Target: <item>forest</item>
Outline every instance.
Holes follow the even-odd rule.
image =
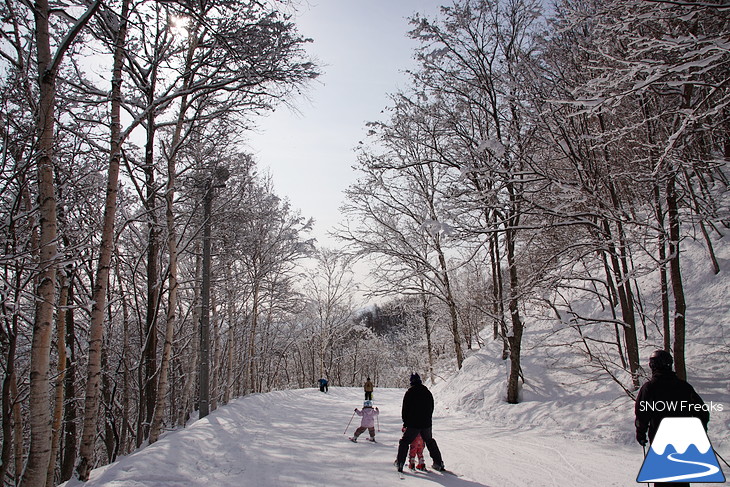
[[[519,403],[525,326],[539,317],[570,331],[585,357],[631,396],[640,386],[643,343],[672,351],[679,377],[685,377],[686,311],[681,250],[684,240],[701,241],[714,274],[722,272],[714,251],[730,228],[728,164],[730,150],[730,6],[721,1],[617,0],[558,0],[549,7],[538,0],[457,0],[445,3],[436,19],[414,14],[407,35],[419,42],[408,88],[390,94],[385,119],[369,123],[351,161],[359,179],[346,190],[336,249],[320,247],[311,234],[315,222],[293,207],[242,143],[255,118],[293,99],[322,72],[306,51],[309,40],[297,30],[294,0],[119,0],[51,1],[5,0],[0,6],[3,21],[0,54],[1,143],[0,188],[1,281],[0,366],[2,370],[0,485],[29,487],[52,486],[73,477],[88,479],[89,473],[244,394],[314,386],[324,376],[334,385],[359,386],[368,375],[381,387],[402,387],[409,371],[418,370],[432,381],[458,371],[467,355],[488,340],[497,340],[509,368],[504,400]],[[356,264],[368,261],[371,306],[359,304]],[[601,306],[598,314],[581,305],[587,299]],[[641,284],[650,281],[659,292],[650,294]]]

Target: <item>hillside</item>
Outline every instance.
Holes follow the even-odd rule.
[[[633,416],[633,400],[594,362],[590,362],[579,346],[564,346],[576,340],[578,334],[550,317],[540,320],[534,317],[529,321],[523,340],[523,371],[526,379],[520,404],[510,405],[504,402],[508,362],[500,360],[501,344],[490,340],[485,348],[472,354],[464,363],[462,370],[449,379],[436,385],[433,391],[442,398],[444,407],[474,415],[494,424],[530,429],[537,427],[574,438],[600,438],[623,445],[638,447],[634,439]],[[688,379],[707,403],[712,402],[723,405],[723,411],[712,415],[708,433],[715,447],[727,459],[730,454],[730,337],[730,246],[719,240],[715,249],[722,271],[713,275],[704,247],[697,242],[685,241],[683,245],[683,275],[687,300],[687,365]],[[655,328],[647,326],[649,340],[640,339],[642,365],[648,370],[648,356],[655,348],[661,348],[661,336]],[[639,279],[643,289],[650,291],[644,297],[646,310],[656,308],[657,296],[656,275],[652,274]],[[614,374],[630,383],[623,371]],[[586,310],[595,303],[584,304]]]
[[[500,343],[490,341],[466,359],[462,370],[431,387],[437,401],[434,434],[442,450],[447,467],[460,475],[408,474],[400,481],[393,465],[400,433],[400,406],[404,389],[376,389],[375,401],[381,412],[376,444],[348,442],[345,430],[354,408],[362,405],[361,389],[332,387],[327,395],[315,389],[283,391],[248,396],[236,400],[182,430],[167,433],[161,440],[93,473],[86,487],[170,487],[369,486],[374,485],[423,486],[425,480],[448,487],[603,486],[633,486],[642,462],[642,448],[634,442],[632,400],[606,374],[569,343],[571,331],[547,317],[543,321],[531,317],[526,333],[523,366],[526,380],[520,404],[511,405],[504,402],[507,362],[500,360]],[[688,334],[687,359],[689,380],[706,401],[721,404],[724,411],[713,414],[708,432],[712,445],[727,460],[730,456],[730,339],[728,335],[730,288],[726,270],[717,275],[712,274],[701,246],[689,242],[684,257],[686,291],[688,296]],[[641,341],[643,362],[660,341],[656,330],[649,329],[649,339]],[[723,270],[730,267],[730,245],[716,248]],[[356,415],[346,432],[350,435],[358,424]],[[79,481],[69,481],[65,487],[80,487]],[[646,303],[654,298],[651,294],[644,296]],[[727,478],[730,471],[721,465]]]

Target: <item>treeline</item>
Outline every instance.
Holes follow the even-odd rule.
[[[729,225],[726,165],[729,156],[727,6],[644,1],[559,2],[548,22],[539,2],[461,0],[443,9],[438,19],[414,18],[411,36],[421,42],[410,89],[393,94],[388,119],[370,125],[371,138],[358,149],[359,181],[348,190],[348,225],[339,231],[350,252],[316,248],[309,232],[313,224],[274,192],[271,180],[239,146],[253,115],[267,111],[318,75],[282,2],[114,0],[55,4],[7,0],[0,7],[4,23],[0,47],[2,294],[0,345],[2,373],[0,480],[4,485],[48,486],[108,463],[197,416],[202,383],[209,389],[209,409],[244,394],[290,387],[312,387],[324,375],[335,385],[359,386],[369,374],[379,387],[404,385],[411,370],[435,377],[445,367],[460,367],[469,349],[480,347],[484,330],[503,344],[502,357],[511,361],[507,400],[518,401],[522,336],[528,312],[550,316],[574,333],[587,358],[626,371],[615,378],[630,392],[638,385],[639,343],[645,338],[673,351],[683,375],[685,303],[682,284],[681,239],[701,239],[716,270],[712,243]],[[370,256],[377,307],[357,309],[354,259]],[[638,279],[654,279],[662,297],[650,302]],[[579,294],[601,304],[603,313],[590,315],[575,297]],[[203,322],[209,329],[208,341],[200,340]]]
[[[0,125],[2,129],[2,163],[0,170],[2,317],[0,345],[3,378],[0,484],[49,487],[74,475],[87,480],[90,470],[159,437],[162,429],[184,424],[197,408],[199,343],[204,274],[214,282],[206,307],[212,313],[209,351],[211,407],[234,396],[263,389],[280,380],[275,371],[295,337],[271,326],[279,314],[303,304],[292,300],[296,261],[312,253],[310,223],[273,192],[270,178],[259,173],[252,158],[237,148],[253,116],[267,111],[318,75],[304,50],[307,41],[297,31],[287,12],[293,8],[286,3],[237,0],[163,2],[136,0],[49,3],[13,1],[0,4],[3,21],[0,66]],[[212,259],[204,259],[206,245],[212,242]]]
[[[685,377],[686,303],[682,273],[682,240],[699,239],[707,249],[708,265],[720,272],[712,243],[728,233],[727,162],[730,157],[730,51],[726,40],[730,9],[721,2],[683,2],[626,0],[558,1],[547,13],[537,0],[459,0],[442,8],[437,19],[414,16],[410,36],[420,43],[409,87],[392,95],[386,119],[369,124],[369,139],[358,147],[358,181],[348,189],[345,209],[350,219],[338,232],[354,254],[377,258],[377,294],[403,293],[423,301],[421,320],[427,337],[434,324],[430,312],[437,308],[450,331],[452,359],[459,369],[475,331],[487,327],[503,345],[502,357],[510,361],[506,398],[514,404],[520,396],[522,341],[528,312],[533,320],[556,319],[556,329],[572,329],[584,356],[608,372],[630,395],[640,385],[641,342],[673,351],[678,376]]]

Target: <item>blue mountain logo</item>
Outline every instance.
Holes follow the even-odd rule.
[[[693,417],[667,417],[662,420],[646,457],[637,478],[637,482],[686,482],[721,483],[725,482],[725,478],[700,420]]]

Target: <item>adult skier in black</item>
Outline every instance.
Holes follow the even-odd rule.
[[[706,431],[709,420],[709,412],[700,396],[689,383],[677,377],[676,373],[672,370],[673,359],[670,353],[664,350],[655,350],[649,358],[649,364],[652,374],[652,378],[642,386],[637,396],[635,404],[635,417],[636,439],[644,447],[647,443],[647,434],[649,442],[653,442],[661,421],[664,417],[699,417]],[[654,486],[689,487],[689,483],[655,483]]]
[[[432,435],[432,416],[434,408],[434,400],[430,391],[422,383],[420,376],[415,373],[410,376],[410,387],[406,392],[403,399],[402,410],[403,425],[405,429],[399,443],[396,464],[398,471],[402,472],[411,442],[420,434],[425,443],[433,462],[433,469],[440,471],[446,470],[437,444]]]

